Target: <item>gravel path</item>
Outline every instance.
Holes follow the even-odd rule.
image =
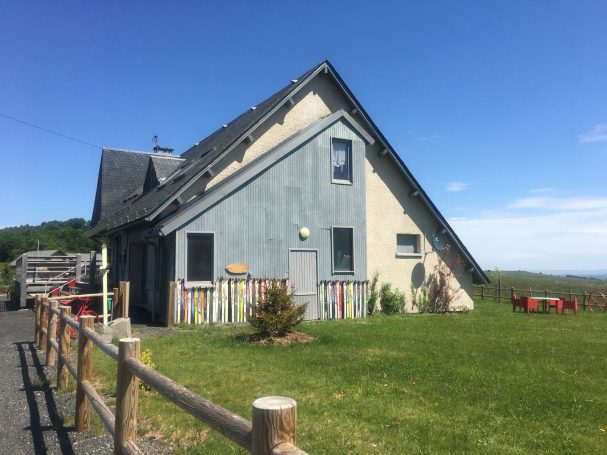
[[[0,311],[0,453],[16,455],[27,454],[104,454],[113,452],[113,441],[108,432],[99,437],[88,433],[77,434],[73,429],[74,401],[73,394],[57,393],[55,387],[47,385],[55,373],[55,368],[43,368],[44,354],[37,351],[33,343],[33,314],[29,309],[19,311]],[[170,447],[162,442],[138,437],[137,445],[147,454],[170,453]]]

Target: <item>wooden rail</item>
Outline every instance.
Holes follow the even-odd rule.
[[[225,409],[198,395],[146,365],[139,359],[140,341],[136,338],[122,338],[118,347],[106,342],[93,329],[94,316],[82,316],[77,322],[71,316],[71,309],[67,306],[61,306],[45,297],[35,296],[35,326],[34,339],[39,349],[45,350],[47,365],[54,365],[57,359],[57,388],[62,389],[67,387],[70,374],[76,381],[76,395],[75,428],[80,432],[88,430],[91,408],[99,415],[105,427],[114,436],[114,454],[142,454],[136,443],[138,396],[138,384],[140,380],[154,389],[170,401],[248,451],[256,455],[306,455],[307,453],[296,446],[296,401],[285,397],[264,397],[254,401],[252,409],[252,422]],[[92,385],[92,367],[93,345],[117,362],[116,409],[114,415]],[[70,336],[70,327],[79,331],[77,368],[69,359]]]

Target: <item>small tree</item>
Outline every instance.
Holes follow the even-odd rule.
[[[450,311],[452,304],[457,298],[461,292],[461,288],[457,287],[452,284],[453,280],[453,275],[452,268],[444,260],[440,259],[435,267],[434,272],[428,278],[428,311],[435,313],[445,313]]]
[[[288,333],[293,331],[294,327],[303,322],[307,304],[300,305],[295,302],[294,295],[284,288],[275,283],[268,288],[266,300],[258,303],[253,309],[250,321],[251,325],[257,329],[258,335],[264,338],[285,336]]]

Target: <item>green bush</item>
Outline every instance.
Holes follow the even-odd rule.
[[[307,304],[300,305],[295,302],[294,295],[285,288],[280,287],[278,284],[272,284],[267,291],[267,299],[254,306],[250,320],[251,325],[256,328],[259,336],[264,338],[285,336],[287,333],[292,332],[295,327],[303,321]]]
[[[405,295],[397,289],[392,289],[391,284],[389,283],[383,283],[381,287],[380,294],[380,299],[381,309],[382,313],[387,314],[397,314],[402,312],[404,308],[406,302]]]
[[[369,297],[367,303],[367,312],[369,316],[374,314],[379,296],[378,289],[377,290],[378,285],[379,275],[376,271],[372,279],[370,288]]]
[[[429,312],[430,304],[428,294],[428,288],[425,282],[421,284],[420,288],[416,288],[412,282],[411,285],[411,302],[413,308],[417,308],[418,312],[422,313]]]

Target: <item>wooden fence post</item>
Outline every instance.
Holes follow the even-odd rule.
[[[92,364],[93,342],[86,337],[84,333],[84,329],[93,327],[95,316],[81,316],[79,320],[78,357],[77,374],[76,404],[75,419],[76,432],[83,432],[87,430],[89,425],[90,405],[89,400],[82,385],[83,381],[90,382],[92,375]]]
[[[63,389],[67,387],[68,383],[69,372],[62,359],[63,356],[68,356],[70,347],[70,328],[61,317],[59,323],[60,330],[59,331],[59,339],[58,343],[59,347],[58,360],[57,375],[56,382],[58,389]],[[59,307],[61,316],[71,317],[71,307],[62,305]]]
[[[119,299],[122,310],[119,317],[129,318],[129,309],[130,287],[130,282],[126,281],[121,281],[119,284]]]
[[[481,285],[481,300],[484,300],[484,285]]]
[[[21,257],[21,270],[20,279],[19,296],[20,308],[25,308],[27,303],[27,287],[28,265],[28,256],[25,252]]]
[[[41,304],[41,300],[39,295],[35,295],[35,326],[34,341],[38,348],[39,346],[40,348],[40,328]]]
[[[271,396],[257,399],[253,404],[252,415],[252,455],[271,455],[273,449],[281,443],[285,443],[296,444],[296,430],[297,408],[296,401],[290,398],[284,397]]]
[[[173,327],[175,315],[174,316],[175,294],[176,284],[174,281],[170,281],[169,290],[167,310],[167,327]]]
[[[546,288],[544,291],[544,297],[548,297],[548,291]]]
[[[41,305],[40,326],[41,329],[43,328],[47,329],[48,323],[48,308],[44,305],[48,303],[48,298],[43,296]],[[46,350],[47,346],[47,338],[48,332],[46,336],[40,329],[40,341],[38,345],[39,349]]]
[[[116,400],[115,423],[114,448],[114,454],[122,454],[123,445],[130,442],[135,443],[137,430],[138,385],[139,379],[125,366],[125,361],[132,357],[139,358],[140,352],[140,340],[137,338],[124,338],[119,341],[119,349],[117,367]]]
[[[46,361],[46,366],[54,366],[56,362],[56,358],[57,354],[55,350],[52,345],[52,342],[56,340],[57,326],[57,315],[50,310],[53,309],[57,309],[58,305],[58,301],[51,301],[50,304],[48,313],[50,317],[48,318],[47,333]]]
[[[568,291],[569,295],[569,299],[570,301],[573,300],[572,292],[570,288]]]
[[[501,303],[501,293],[502,289],[501,282],[501,278],[499,278],[498,281],[498,302]]]
[[[511,287],[511,299],[513,302],[515,293],[514,290],[514,289],[515,288]]]

